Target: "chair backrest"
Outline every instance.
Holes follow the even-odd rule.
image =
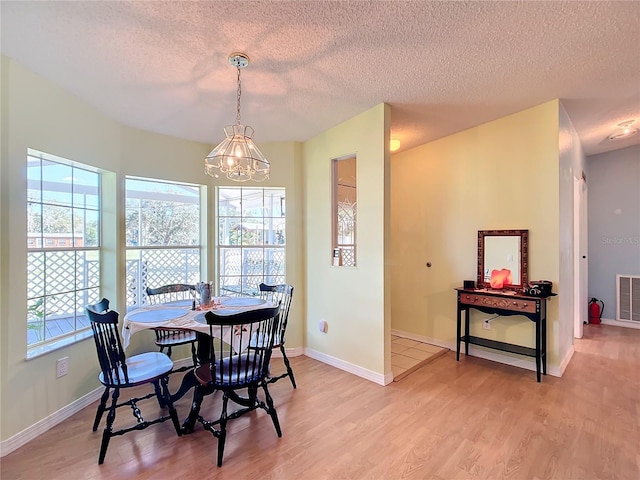
[[[269,285],[264,283],[259,284],[260,296],[264,299],[280,305],[280,310],[279,339],[280,343],[284,344],[289,312],[293,294],[294,287],[288,284]]]
[[[119,316],[118,312],[109,309],[109,300],[103,298],[98,304],[85,305],[85,311],[90,321],[92,329],[99,362],[105,382],[112,384],[125,384],[129,382],[126,361],[126,356],[123,350],[118,330],[118,320]]]
[[[146,290],[147,299],[150,304],[156,304],[167,303],[173,301],[186,300],[195,298],[196,286],[189,284],[169,284],[160,287],[154,288],[147,287]]]
[[[205,312],[205,318],[210,327],[211,344],[210,357],[211,383],[218,388],[240,388],[259,381],[269,376],[269,363],[279,320],[279,306],[254,310],[229,315],[219,315],[212,311]],[[252,338],[260,337],[260,344],[251,343]]]

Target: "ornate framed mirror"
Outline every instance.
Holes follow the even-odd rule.
[[[483,230],[478,232],[477,254],[478,252],[477,284],[478,288],[504,289],[522,291],[528,284],[528,230]]]

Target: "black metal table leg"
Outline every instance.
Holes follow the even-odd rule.
[[[460,352],[461,330],[461,311],[459,307],[457,310],[457,325],[456,346],[456,360],[459,361],[460,356]]]

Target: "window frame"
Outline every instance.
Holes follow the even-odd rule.
[[[129,181],[169,186],[176,189],[196,189],[198,193],[197,201],[181,203],[185,204],[192,203],[197,205],[198,218],[196,224],[199,231],[194,235],[198,242],[190,244],[132,245],[128,237],[125,241],[126,298],[127,310],[147,304],[146,290],[147,286],[154,288],[165,284],[180,283],[194,284],[207,276],[202,273],[206,271],[203,255],[206,249],[205,227],[202,220],[206,214],[205,207],[206,189],[205,185],[145,177],[125,176],[125,235],[128,228],[127,221],[130,209],[129,202],[129,191],[142,192],[138,190],[131,190],[128,186]],[[154,284],[149,284],[149,269],[144,266],[147,258],[169,257],[180,254],[183,258],[182,264],[186,266],[182,276],[161,276]],[[159,194],[159,198],[153,199],[151,194],[146,198],[141,195],[134,197],[140,201],[149,200],[160,201],[160,197],[165,196],[167,201],[173,200],[167,192]],[[142,206],[140,206],[139,219],[142,217]],[[182,202],[173,202],[178,204]],[[137,253],[138,257],[134,258]]]
[[[27,225],[26,232],[26,343],[28,359],[79,341],[92,336],[90,325],[84,313],[84,305],[96,301],[101,291],[102,245],[102,171],[98,168],[37,150],[27,148],[26,175],[27,179],[26,206]],[[61,229],[64,225],[64,217],[57,226],[51,226],[55,210],[69,209],[69,232],[47,233],[49,229]],[[58,178],[44,167],[70,169],[70,177]],[[92,245],[86,245],[90,229],[95,228],[95,237]],[[69,236],[71,240],[70,245],[58,245],[58,238]],[[81,229],[82,241],[76,244],[75,239],[79,237],[77,227]],[[93,183],[82,183],[88,176]],[[93,192],[93,198],[87,199],[88,192]],[[61,332],[49,335],[49,330]],[[32,175],[34,167],[38,169],[37,173]],[[56,184],[65,186],[56,190]],[[46,209],[50,214],[45,217]],[[73,264],[69,266],[71,256]]]
[[[259,295],[258,287],[260,283],[277,284],[286,282],[286,187],[234,186],[217,186],[216,191],[216,238],[215,242],[216,258],[216,291],[218,295]],[[270,225],[281,222],[282,232],[278,238],[278,229],[262,229],[262,243],[245,243],[245,233],[240,234],[240,244],[222,242],[223,229],[221,225],[225,219],[230,221],[239,220],[240,229],[244,231],[243,220],[261,220],[264,226],[266,221],[270,219]],[[261,215],[252,214],[244,215],[244,191],[260,191],[262,196],[262,211]],[[239,191],[238,197],[240,202],[239,213],[231,214],[222,213],[229,207],[222,207],[221,191]],[[251,255],[251,250],[261,250],[262,274],[243,274],[248,268],[245,263],[247,257]],[[238,250],[240,274],[233,274],[222,271],[226,266],[227,258],[223,259],[223,254]],[[271,192],[276,194],[269,196],[273,199],[277,198],[277,193],[281,192],[279,202],[275,203],[270,215],[265,215],[265,206],[266,192]],[[273,240],[282,239],[282,243],[266,243],[264,231],[270,231]],[[266,251],[272,254],[278,250],[282,252],[279,256],[277,252],[275,258],[267,259]],[[227,281],[238,278],[239,283],[236,287]],[[269,270],[268,264],[272,265],[273,271]],[[277,218],[280,222],[275,222]]]
[[[357,198],[358,194],[357,185],[357,154],[352,154],[337,158],[331,159],[331,202],[332,206],[331,211],[331,243],[332,247],[331,254],[331,262],[332,266],[341,267],[357,267]],[[353,224],[352,229],[352,243],[345,243],[340,237],[341,211],[345,212],[348,209],[352,210],[349,215]],[[355,200],[350,204],[341,201],[341,197],[344,197],[348,195]],[[341,176],[352,174],[352,180],[353,184],[347,182]],[[339,168],[345,165],[349,161],[353,161],[353,166],[349,166],[348,170]],[[352,194],[347,194],[344,190],[348,188],[353,189]],[[347,251],[352,251],[352,254],[344,255]]]

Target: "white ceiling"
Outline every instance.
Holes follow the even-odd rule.
[[[607,139],[618,123],[634,118],[640,127],[640,1],[495,2],[375,1],[54,1],[41,2],[1,0],[1,49],[6,54],[125,125],[215,145],[223,138],[222,127],[236,121],[236,70],[227,63],[229,53],[243,51],[252,59],[249,67],[242,71],[242,121],[255,129],[255,142],[305,140],[384,101],[392,106],[392,136],[401,140],[403,150],[560,97],[580,137],[586,154],[595,154],[640,143],[640,135],[613,142]]]

